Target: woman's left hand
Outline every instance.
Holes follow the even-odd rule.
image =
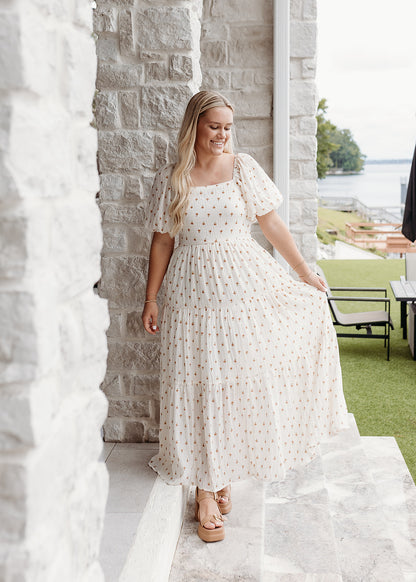
[[[314,287],[320,291],[325,292],[327,289],[325,283],[322,278],[317,275],[317,274],[311,271],[305,276],[301,276],[300,279],[304,282]]]

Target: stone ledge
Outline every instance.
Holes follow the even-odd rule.
[[[153,443],[116,444],[105,443],[102,458],[106,462],[110,477],[110,487],[100,559],[106,578],[110,582],[137,582],[139,572],[140,579],[149,582],[164,582],[168,580],[171,566],[182,524],[189,489],[185,487],[166,485],[148,466],[148,462],[158,449],[158,445]]]

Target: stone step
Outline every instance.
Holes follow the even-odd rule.
[[[148,465],[148,461],[158,451],[158,445],[149,443],[104,443],[102,460],[106,462],[110,479],[109,490],[100,555],[100,560],[104,573],[106,582],[137,582],[141,580],[148,582],[162,582],[168,579],[172,561],[182,524],[188,492],[187,488],[169,486],[162,482]]]
[[[226,523],[226,540],[215,544],[204,544],[196,534],[197,525],[194,519],[193,496],[189,498],[187,510],[169,578],[169,582],[188,582],[210,580],[222,581],[301,582],[416,582],[415,542],[416,538],[416,490],[394,437],[360,437],[352,414],[350,416],[350,428],[321,445],[321,455],[305,467],[289,473],[285,482],[264,484],[253,480],[233,484],[233,510]]]

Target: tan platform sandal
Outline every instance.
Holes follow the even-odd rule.
[[[228,514],[231,510],[232,508],[231,495],[230,497],[231,489],[231,485],[229,485],[229,492],[226,491],[227,487],[226,487],[219,491],[217,493],[218,500],[217,503],[222,515]],[[222,502],[218,499],[221,497],[227,497],[229,501],[223,502]]]
[[[195,519],[199,522],[198,531],[198,535],[204,542],[214,542],[223,540],[225,536],[224,526],[223,525],[214,529],[208,529],[203,526],[209,522],[213,522],[213,520],[224,521],[221,513],[209,515],[201,524],[199,513],[199,505],[200,501],[206,498],[212,498],[217,502],[218,497],[216,493],[200,490],[199,490],[197,486],[195,494]]]

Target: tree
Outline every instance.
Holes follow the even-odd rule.
[[[325,178],[328,171],[333,165],[333,162],[331,158],[331,153],[336,151],[340,146],[334,141],[333,136],[337,129],[335,125],[325,118],[327,107],[326,99],[323,98],[319,101],[317,117],[317,140],[318,144],[317,153],[317,168],[318,178]]]
[[[351,131],[347,129],[342,130],[337,130],[333,137],[334,142],[339,146],[337,149],[331,152],[330,156],[333,163],[336,168],[342,168],[343,171],[348,172],[358,172],[362,170],[364,164],[365,158],[356,142],[354,140]]]
[[[346,129],[341,130],[325,117],[328,108],[326,99],[321,99],[318,106],[317,118],[317,140],[318,144],[317,159],[317,172],[319,178],[325,178],[330,168],[334,167],[345,172],[358,172],[362,170],[366,156],[361,151],[354,139],[350,130]]]

